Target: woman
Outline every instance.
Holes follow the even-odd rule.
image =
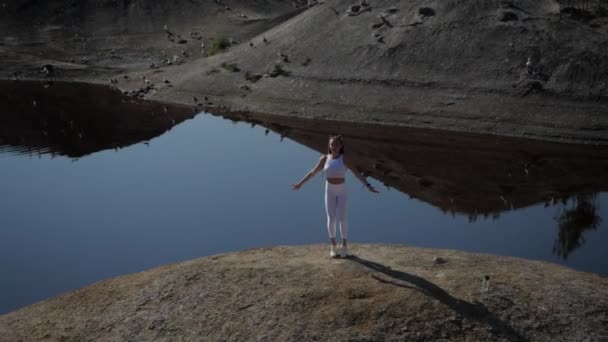
[[[296,184],[292,185],[293,190],[298,190],[306,182],[312,178],[323,169],[326,175],[325,202],[327,218],[327,225],[329,236],[331,241],[330,256],[334,258],[339,256],[344,257],[348,256],[347,243],[347,238],[348,228],[346,219],[348,198],[345,180],[346,169],[349,168],[353,173],[366,187],[370,192],[379,193],[359,172],[354,169],[348,159],[345,158],[344,153],[343,137],[340,135],[329,137],[328,154],[321,156],[318,163],[312,170],[307,173],[303,179]],[[338,255],[336,251],[336,224],[340,224],[340,232],[342,239],[341,248]]]

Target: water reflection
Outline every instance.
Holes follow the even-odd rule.
[[[275,131],[282,142],[285,137],[325,154],[328,134],[342,133],[348,142],[350,156],[360,171],[403,193],[432,205],[451,215],[464,215],[472,222],[480,219],[497,220],[502,213],[540,203],[560,209],[556,217],[558,235],[554,243],[553,254],[564,259],[585,243],[584,232],[598,229],[600,222],[598,193],[608,190],[608,146],[558,144],[527,140],[374,125],[352,124],[243,113],[219,113],[234,123],[245,121],[253,127],[259,125],[265,128],[264,134]],[[149,140],[170,129],[174,125],[195,115],[191,107],[168,105],[131,99],[108,87],[65,83],[0,81],[0,99],[4,105],[0,110],[0,153],[63,155],[76,158],[105,149],[114,149]]]
[[[558,220],[559,235],[553,252],[565,259],[574,250],[584,243],[583,231],[598,228],[601,219],[597,214],[597,194],[608,189],[608,146],[562,144],[512,138],[372,125],[305,120],[293,118],[244,113],[222,112],[221,115],[235,122],[242,120],[268,128],[282,137],[286,137],[325,154],[328,134],[342,133],[348,141],[350,157],[361,172],[382,182],[386,187],[397,189],[410,197],[424,201],[452,215],[466,215],[471,223],[479,219],[497,220],[503,212],[520,209],[541,203],[556,206],[571,200],[576,204],[571,208],[564,208]]]
[[[597,193],[594,194],[580,194],[575,196],[571,201],[564,203],[559,215],[556,218],[558,225],[558,237],[554,243],[553,252],[561,258],[567,259],[570,253],[586,243],[582,233],[587,230],[596,230],[601,222],[601,218],[598,214],[599,208],[599,201]]]
[[[184,120],[193,117],[194,113],[191,108],[183,106],[174,106],[129,98],[114,89],[99,85],[54,82],[20,81],[0,81],[0,153],[37,155],[50,154],[51,156],[60,155],[76,158],[105,149],[118,149],[136,143],[149,140],[160,135]]]

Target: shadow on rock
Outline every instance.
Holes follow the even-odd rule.
[[[353,256],[348,258],[348,260],[358,263],[374,271],[384,274],[389,278],[381,277],[371,274],[373,278],[381,282],[401,287],[413,289],[417,290],[440,301],[462,316],[467,318],[489,326],[496,332],[512,341],[529,341],[525,337],[521,335],[505,322],[489,311],[487,307],[481,303],[470,303],[453,297],[443,289],[429,281],[415,275],[395,270],[376,262]]]

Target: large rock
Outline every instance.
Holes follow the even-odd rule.
[[[575,271],[550,263],[453,251],[382,245],[355,245],[350,248],[356,256],[345,259],[330,259],[327,245],[265,248],[212,256],[112,279],[38,303],[0,317],[0,341],[74,340],[135,341],[148,340],[175,341],[267,340],[373,341],[600,341],[608,337],[608,280],[595,275]],[[482,291],[482,281],[489,275],[488,291]],[[436,256],[445,260],[441,265],[433,262]]]

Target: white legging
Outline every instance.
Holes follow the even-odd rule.
[[[332,184],[326,181],[325,196],[325,203],[327,218],[327,226],[330,239],[336,237],[336,224],[340,224],[340,232],[343,239],[347,239],[348,228],[347,221],[347,207],[348,197],[346,183],[338,184]]]

